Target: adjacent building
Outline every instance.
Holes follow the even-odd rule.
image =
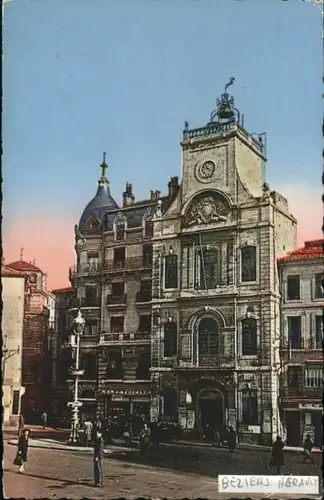
[[[316,445],[321,447],[323,430],[322,423],[323,372],[323,314],[324,306],[323,279],[323,248],[324,240],[305,241],[304,246],[281,257],[278,261],[281,285],[281,325],[282,329],[281,362],[282,374],[280,396],[283,430],[288,445],[299,446],[307,434],[311,435]]]
[[[72,305],[73,291],[71,287],[60,288],[52,291],[55,303],[54,326],[54,332],[49,341],[47,353],[48,357],[47,365],[50,375],[50,385],[49,390],[50,398],[49,414],[53,423],[59,425],[65,425],[68,421],[69,416],[67,406],[69,399],[69,389],[68,385],[69,371],[72,362],[70,350],[63,347],[68,343],[71,332],[72,324],[72,318],[70,311]]]
[[[18,420],[21,409],[21,398],[24,392],[24,388],[22,382],[22,359],[24,310],[25,278],[24,273],[15,270],[6,265],[2,265],[2,299],[3,303],[2,316],[2,354],[3,406],[3,423],[6,425],[16,425]]]
[[[279,384],[278,374],[280,342],[280,291],[277,259],[296,247],[296,220],[289,212],[287,200],[264,182],[265,146],[262,136],[256,138],[246,131],[233,99],[228,92],[231,79],[205,126],[193,129],[185,122],[182,145],[183,165],[181,183],[176,176],[170,179],[167,196],[153,190],[149,199],[135,202],[132,186],[127,183],[121,208],[111,195],[104,161],[96,195],[85,209],[79,223],[75,227],[77,263],[70,271],[70,279],[76,294],[71,312],[75,312],[80,307],[87,321],[81,347],[84,378],[80,383],[83,418],[96,415],[104,418],[114,411],[148,414],[153,418],[178,419],[184,430],[199,432],[207,422],[220,429],[225,425],[232,425],[237,431],[241,440],[270,443],[280,429],[278,398]]]
[[[47,410],[48,402],[48,377],[46,367],[46,353],[47,337],[51,334],[50,325],[50,308],[48,307],[50,299],[46,285],[46,276],[44,272],[33,263],[24,261],[21,254],[20,260],[13,262],[7,266],[26,275],[26,283],[24,297],[25,308],[24,313],[23,339],[22,356],[22,384],[25,390],[21,404],[21,410],[28,424],[29,423],[38,423],[41,411]]]

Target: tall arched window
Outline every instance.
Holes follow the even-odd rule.
[[[165,256],[165,289],[177,288],[178,286],[178,259],[177,255],[172,254]]]
[[[256,319],[252,318],[247,318],[241,321],[242,329],[242,356],[253,356],[257,355],[257,323]]]
[[[256,281],[256,246],[247,246],[241,249],[241,282],[251,282]]]
[[[243,390],[242,393],[242,423],[248,425],[258,425],[258,415],[257,394],[257,390]]]
[[[203,318],[200,322],[198,328],[199,355],[202,356],[214,355],[219,353],[219,328],[218,323],[214,319],[210,318]]]
[[[176,355],[177,353],[177,324],[174,322],[167,322],[164,326],[164,357],[172,357]]]
[[[202,249],[199,253],[199,264],[200,262],[199,270],[200,278],[199,280],[200,288],[204,288],[211,289],[216,288],[220,283],[220,266],[219,251],[216,249]]]
[[[174,420],[177,418],[178,408],[178,398],[176,389],[169,387],[165,387],[163,390],[163,415],[166,420]]]

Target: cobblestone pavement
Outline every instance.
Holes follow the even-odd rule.
[[[104,477],[104,487],[100,489],[92,487],[92,456],[88,453],[30,448],[26,475],[18,475],[16,467],[12,464],[16,451],[16,447],[5,443],[4,458],[4,488],[6,497],[17,498],[101,498],[136,498],[145,496],[151,498],[230,498],[238,495],[218,495],[217,474],[272,474],[268,467],[269,454],[262,452],[239,450],[232,455],[225,450],[197,449],[185,447],[177,449],[163,448],[146,459],[141,459],[136,452],[105,457],[103,461]],[[316,465],[301,464],[302,458],[300,454],[287,453],[285,457],[287,466],[282,472],[303,475],[320,475],[321,456],[316,457]],[[268,493],[267,498],[272,497]],[[272,498],[278,498],[277,494]],[[247,494],[241,496],[246,498]]]

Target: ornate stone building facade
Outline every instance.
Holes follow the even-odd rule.
[[[116,412],[145,414],[149,417],[150,405],[151,326],[153,217],[157,208],[168,207],[177,189],[177,178],[171,179],[169,186],[169,196],[161,198],[159,192],[152,191],[150,199],[135,202],[131,184],[127,183],[123,198],[123,204],[120,208],[111,196],[108,181],[105,173],[107,166],[104,160],[101,166],[103,174],[99,180],[97,194],[85,209],[79,223],[75,228],[77,264],[70,269],[70,279],[75,291],[71,312],[75,314],[79,306],[86,321],[85,331],[81,339],[81,365],[85,371],[83,379],[79,383],[82,404],[81,419],[99,417],[103,419]],[[70,384],[71,398],[74,390],[71,379]]]
[[[127,184],[121,209],[110,195],[104,160],[96,196],[86,208],[75,230],[77,263],[70,271],[70,279],[76,295],[73,313],[80,306],[87,323],[81,349],[86,377],[80,384],[89,397],[89,415],[106,416],[114,409],[121,409],[127,413],[137,412],[178,420],[184,430],[199,432],[207,422],[219,429],[228,424],[236,428],[241,440],[269,443],[280,429],[278,408],[280,327],[280,295],[277,258],[296,247],[296,219],[289,213],[287,200],[264,183],[265,148],[260,136],[256,141],[245,129],[228,90],[231,80],[220,99],[206,126],[192,130],[186,122],[182,140],[183,162],[182,182],[179,186],[177,177],[171,178],[167,197],[153,191],[149,200],[135,202],[131,185]]]
[[[260,138],[256,141],[243,127],[239,113],[234,107],[234,99],[227,93],[229,82],[206,126],[192,130],[186,122],[182,140],[183,160],[183,172],[181,186],[171,205],[157,211],[154,220],[152,288],[152,383],[151,416],[178,419],[183,429],[200,431],[208,422],[215,429],[230,425],[236,428],[241,440],[268,443],[276,436],[279,426],[278,395],[278,373],[280,329],[280,303],[277,258],[296,247],[296,221],[289,212],[287,200],[264,184],[263,173],[265,158],[264,145]]]
[[[324,296],[322,283],[323,277],[323,248],[324,240],[306,241],[303,247],[287,254],[278,260],[279,267],[282,303],[281,314],[282,339],[281,350],[282,373],[280,393],[283,433],[288,445],[297,446],[303,443],[305,436],[309,433],[317,446],[322,446],[322,439],[323,355],[323,320]]]

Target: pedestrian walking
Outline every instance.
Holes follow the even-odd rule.
[[[92,430],[93,426],[91,421],[88,418],[84,423],[84,436],[85,446],[88,447],[91,441],[92,434]]]
[[[102,463],[102,459],[103,455],[104,445],[101,431],[97,430],[96,434],[96,438],[94,444],[94,454],[93,458],[94,464],[94,482],[96,487],[102,487],[103,485]]]
[[[284,445],[280,436],[277,436],[276,440],[273,444],[272,448],[270,461],[270,465],[275,467],[278,475],[280,474],[281,468],[284,464],[284,455],[283,451]]]
[[[44,411],[41,415],[41,422],[42,420],[43,429],[45,429],[47,424],[47,413]]]
[[[13,464],[18,466],[18,472],[21,473],[25,472],[25,463],[27,462],[28,446],[30,431],[29,429],[24,429],[18,440],[18,448],[16,456]]]
[[[149,428],[147,424],[145,423],[144,422],[144,426],[140,433],[140,451],[142,454],[146,454],[147,451],[149,446],[150,440],[150,435],[151,433]]]
[[[228,444],[229,452],[234,452],[236,447],[236,433],[233,427],[231,426],[230,425],[227,438]]]
[[[23,431],[25,423],[24,418],[22,414],[20,414],[19,417],[18,424],[18,428],[17,435],[18,439],[19,439]]]
[[[303,445],[304,451],[303,449],[304,454],[303,463],[305,463],[307,459],[308,460],[310,460],[314,465],[314,460],[312,456],[312,450],[314,446],[314,444],[312,440],[311,439],[310,434],[307,434],[306,438]]]

